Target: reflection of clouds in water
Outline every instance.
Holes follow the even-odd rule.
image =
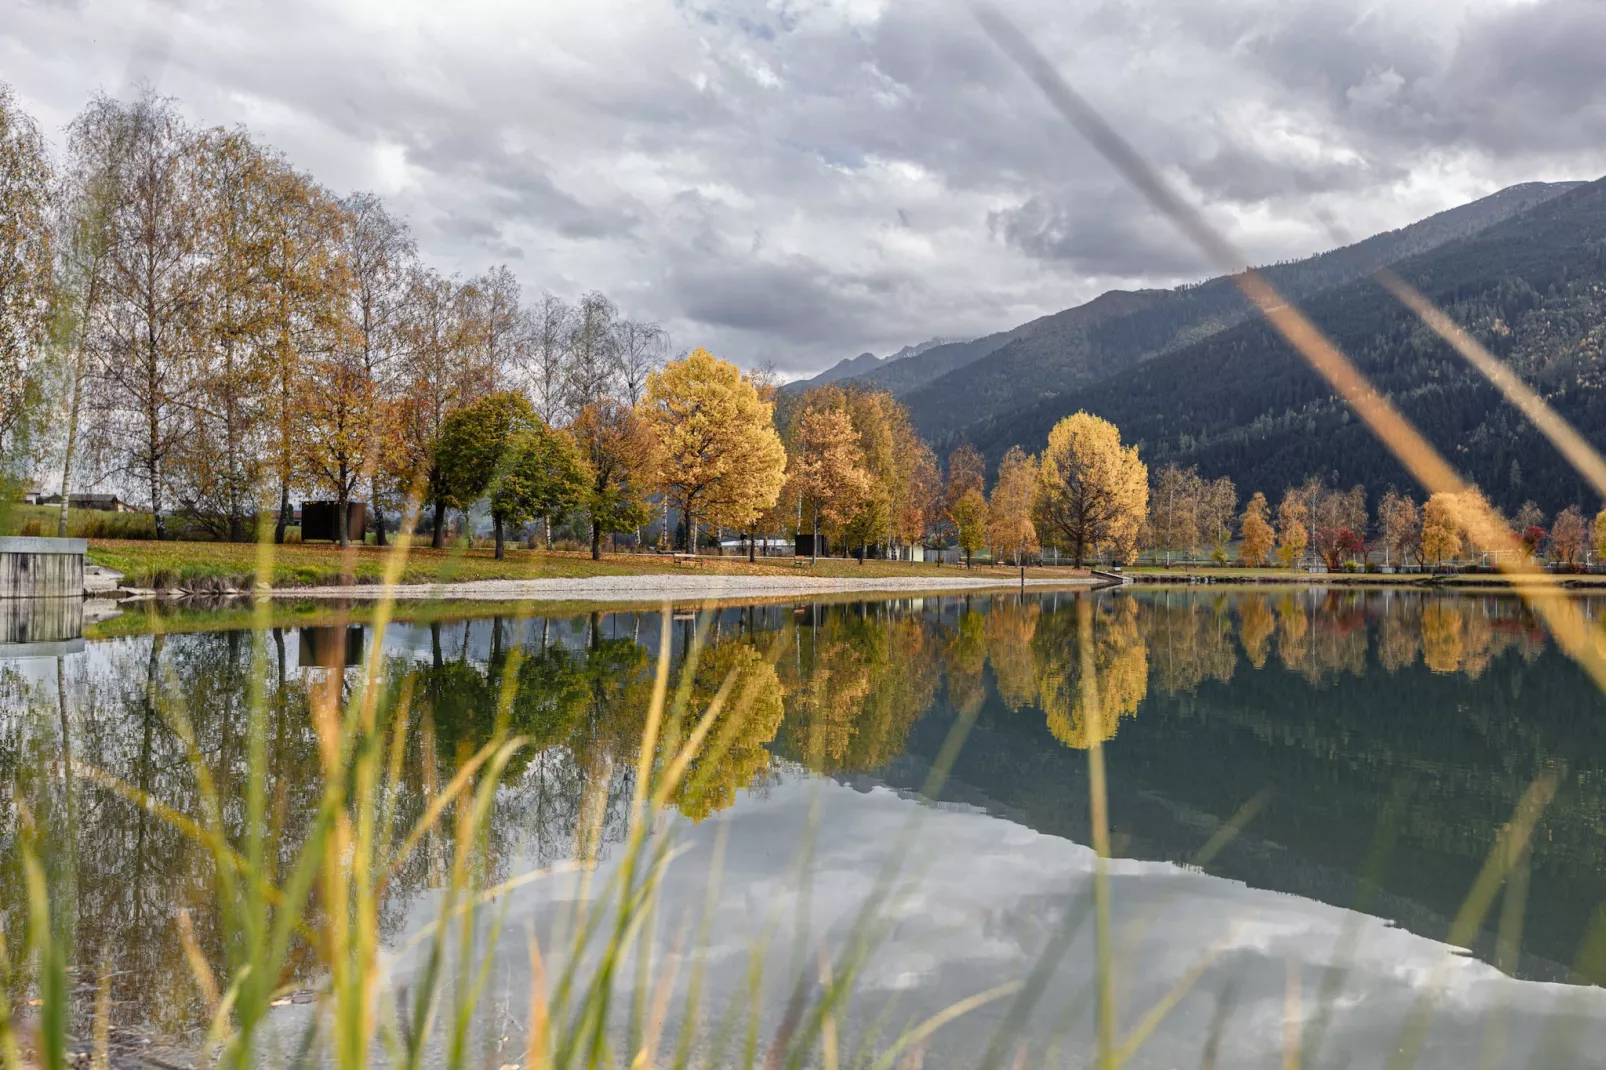
[[[729,840],[708,952],[709,988],[704,1006],[718,1009],[743,988],[751,943],[772,921],[778,924],[766,978],[765,1027],[773,1031],[788,990],[785,973],[800,896],[808,894],[812,934],[826,933],[838,948],[886,859],[916,817],[912,852],[885,916],[889,924],[863,975],[844,1035],[851,1045],[892,996],[900,1000],[893,1021],[917,1020],[969,995],[1027,974],[1069,904],[1089,890],[1094,856],[1087,847],[978,812],[922,806],[883,789],[862,793],[829,781],[784,778],[761,798],[747,794],[717,822],[676,822],[676,836],[688,849],[667,874],[653,961],[661,964],[676,944],[678,925],[694,926],[707,890],[707,869],[719,825],[728,821]],[[1447,946],[1341,908],[1241,884],[1171,864],[1117,858],[1109,863],[1115,939],[1124,952],[1115,969],[1123,1032],[1214,948],[1216,959],[1144,1048],[1134,1066],[1198,1065],[1217,999],[1229,984],[1237,990],[1218,1065],[1276,1065],[1281,1061],[1288,960],[1299,962],[1303,1017],[1308,1025],[1320,1012],[1319,990],[1349,925],[1359,933],[1323,1045],[1325,1065],[1380,1066],[1395,1047],[1406,1012],[1436,978],[1443,996],[1420,1066],[1474,1066],[1486,1018],[1497,1009],[1509,1015],[1508,1064],[1525,1066],[1541,1033],[1555,1030],[1560,1012],[1606,1017],[1606,992],[1514,979]],[[1085,1001],[1094,934],[1086,922],[1071,944],[1031,1022],[1031,1050],[1040,1055],[1063,1008],[1084,993],[1064,1054],[1075,1063],[1091,1054],[1091,1005]],[[527,921],[545,940],[582,885],[577,878],[558,878],[514,892],[503,934],[523,932]],[[974,1064],[1008,1007],[1001,1001],[946,1027],[928,1054],[929,1065]],[[505,936],[496,953],[498,986],[512,1007],[526,1005],[530,972],[523,938]],[[815,800],[820,808],[820,832],[807,888],[794,877],[799,846]],[[1590,1025],[1565,1065],[1606,1067]],[[416,952],[394,962],[394,981],[403,984],[420,959]],[[615,863],[604,862],[588,894],[599,895]]]

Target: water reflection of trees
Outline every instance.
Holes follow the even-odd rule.
[[[1217,703],[1209,725],[1243,724],[1268,739],[1295,728],[1282,723],[1308,688],[1373,688],[1368,659],[1388,673],[1506,679],[1494,666],[1508,653],[1534,663],[1547,644],[1539,624],[1515,600],[1404,592],[1296,592],[1091,594],[1093,687],[1101,718],[1088,716],[1075,596],[1009,595],[809,607],[759,618],[752,611],[722,610],[710,627],[671,737],[684,739],[727,679],[727,704],[708,732],[716,751],[693,763],[671,802],[694,821],[719,812],[770,771],[774,753],[831,776],[879,772],[904,753],[917,722],[931,710],[975,716],[987,703],[1029,714],[1062,744],[1078,748],[1109,740],[1147,705],[1260,680],[1284,698],[1260,712]],[[114,1017],[143,1016],[167,1032],[199,1022],[202,1011],[176,929],[183,910],[202,951],[221,962],[225,937],[213,903],[210,858],[160,818],[91,780],[66,790],[67,755],[193,817],[203,806],[177,715],[193,727],[194,754],[213,774],[231,836],[243,837],[246,752],[253,686],[262,694],[267,755],[265,774],[277,858],[292,859],[320,796],[322,764],[310,716],[310,689],[326,681],[352,693],[360,672],[295,668],[295,632],[222,632],[123,639],[94,645],[94,656],[70,666],[67,724],[49,682],[0,666],[0,918],[9,946],[22,946],[18,805],[30,806],[54,849],[52,883],[77,921],[73,959],[110,980]],[[463,759],[504,730],[530,741],[504,773],[485,855],[493,881],[518,864],[607,851],[625,830],[656,657],[657,615],[448,622],[405,629],[414,647],[386,651],[379,708],[409,724],[395,823],[403,830],[428,807]],[[387,889],[383,924],[397,932],[411,900],[441,882],[453,850],[451,822],[443,822],[405,863]],[[689,665],[689,624],[673,638],[671,688]],[[1308,726],[1290,737],[1329,755],[1343,739]],[[1409,824],[1424,814],[1410,816],[1403,833],[1436,842],[1449,834]],[[1516,722],[1479,730],[1521,735]]]
[[[785,716],[778,745],[783,753],[817,771],[833,775],[877,770],[903,751],[910,727],[935,702],[940,682],[947,676],[950,695],[964,703],[980,684],[981,665],[976,665],[977,651],[985,664],[985,642],[975,635],[983,623],[980,615],[963,613],[953,635],[945,642],[940,625],[920,613],[890,604],[881,606],[813,607],[792,625],[792,656],[781,660],[781,678],[785,696]]]

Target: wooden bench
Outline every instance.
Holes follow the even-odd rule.
[[[691,553],[676,552],[671,555],[676,566],[687,565],[696,566],[700,564],[701,560],[699,556]]]

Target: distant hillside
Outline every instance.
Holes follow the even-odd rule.
[[[918,344],[906,346],[885,358],[878,357],[868,351],[853,358],[845,358],[830,368],[809,379],[792,381],[781,388],[787,392],[798,392],[808,388],[846,379],[866,377],[897,362],[920,356],[935,348],[967,344],[959,340],[946,338],[934,338]]]
[[[901,392],[922,435],[942,449],[966,437],[974,441],[996,434],[990,429],[1014,427],[1019,411],[1048,398],[1089,384],[1244,322],[1252,311],[1229,276],[1169,291],[1108,292],[1091,302],[1016,328],[1001,344]],[[1376,270],[1480,231],[1581,185],[1577,183],[1527,183],[1363,241],[1298,261],[1272,266],[1263,270],[1287,297],[1297,301],[1364,277]],[[880,369],[863,380],[893,390]]]
[[[974,443],[995,461],[1012,443],[1039,449],[1054,421],[1081,408],[1114,421],[1151,465],[1168,461],[1197,465],[1207,476],[1230,475],[1243,491],[1264,490],[1271,497],[1310,474],[1333,474],[1341,484],[1364,483],[1374,499],[1390,482],[1405,488],[1411,482],[1386,451],[1270,327],[1257,318],[1088,386],[1025,407],[971,428]],[[1399,274],[1437,302],[1545,396],[1595,445],[1606,448],[1606,183],[1605,178],[1542,201],[1525,212],[1395,265]],[[1576,501],[1592,509],[1600,504],[1542,438],[1459,358],[1369,278],[1329,290],[1302,303],[1305,310],[1446,456],[1506,509],[1532,497],[1549,513]]]

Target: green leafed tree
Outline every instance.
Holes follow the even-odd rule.
[[[527,398],[521,393],[509,391],[487,395],[447,416],[435,445],[435,465],[439,472],[443,501],[451,508],[467,511],[486,495],[499,471],[510,458],[510,447],[516,435],[535,424],[538,420]],[[499,526],[497,538],[500,557],[502,536]]]
[[[498,560],[504,557],[504,534],[507,528],[524,524],[541,517],[560,517],[587,502],[592,485],[592,471],[569,433],[550,428],[532,415],[530,422],[515,429],[507,441],[503,462],[490,487],[489,502],[495,534],[495,554]]]

